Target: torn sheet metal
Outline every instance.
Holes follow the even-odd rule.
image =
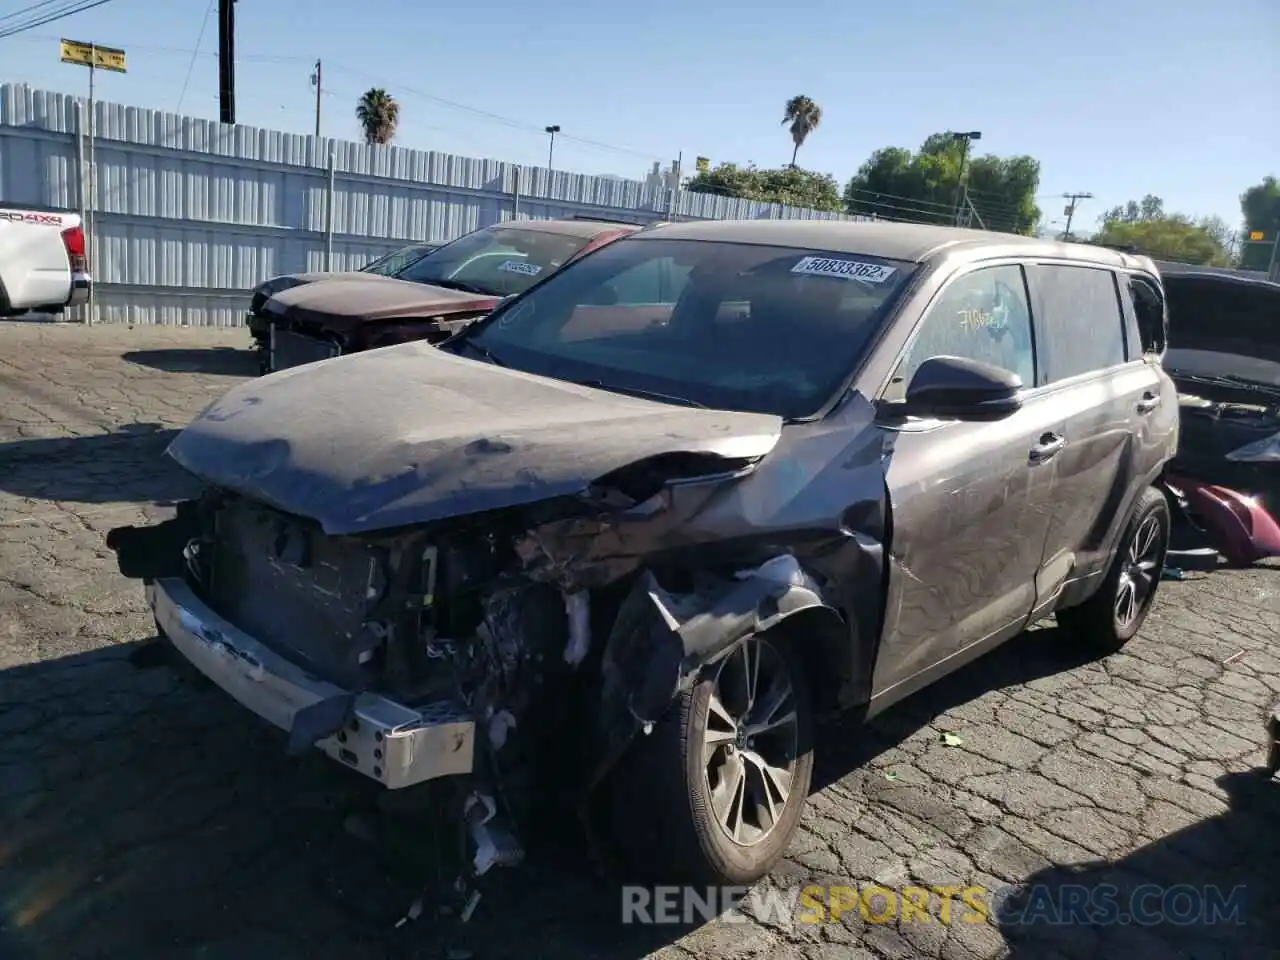
[[[642,459],[674,452],[750,459],[770,452],[778,441],[782,419],[769,415],[682,407],[579,386],[452,355],[422,343],[409,344],[310,365],[239,385],[213,404],[173,441],[167,453],[187,470],[210,483],[320,523],[328,534],[360,533],[535,502],[582,492],[593,480]]]
[[[614,582],[664,558],[678,556],[681,567],[732,571],[757,567],[784,552],[793,556],[806,577],[819,580],[825,601],[845,618],[847,639],[859,662],[840,672],[840,700],[852,702],[869,694],[870,671],[881,624],[887,507],[884,467],[887,434],[874,426],[874,406],[859,394],[852,394],[841,408],[819,423],[788,425],[772,453],[747,474],[733,479],[683,480],[670,484],[640,504],[595,517],[571,517],[546,523],[534,529],[519,547],[529,575],[577,588]],[[869,638],[869,643],[855,644],[857,637]]]

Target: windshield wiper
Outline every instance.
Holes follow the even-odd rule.
[[[430,280],[421,280],[417,282],[475,294],[489,296],[495,295],[490,291],[483,289],[476,285],[461,281],[450,279],[432,279]]]
[[[467,336],[463,336],[460,340],[459,347],[467,347],[478,354],[484,359],[494,365],[505,368],[507,364],[494,355],[492,351]]]
[[[1275,387],[1230,374],[1221,375],[1201,374],[1180,371],[1176,368],[1170,368],[1167,372],[1178,378],[1208,385],[1216,385],[1266,393],[1276,393],[1280,388]]]
[[[687,398],[639,388],[623,387],[612,384],[608,384],[598,379],[591,380],[579,380],[571,381],[581,386],[629,395],[649,399],[703,409],[707,409],[705,405]]]

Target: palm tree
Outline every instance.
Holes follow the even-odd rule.
[[[371,88],[359,99],[356,109],[356,116],[363,130],[366,144],[389,144],[395,135],[399,117],[400,105],[384,88]]]
[[[785,105],[785,113],[782,124],[789,125],[790,133],[794,144],[793,157],[790,166],[795,167],[798,150],[812,132],[818,128],[822,117],[821,107],[809,97],[801,95],[790,98]]]

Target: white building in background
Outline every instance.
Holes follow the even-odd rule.
[[[664,168],[658,162],[654,162],[651,169],[645,177],[643,181],[647,187],[652,187],[669,190],[678,188],[681,180],[681,172],[678,164],[673,163],[670,167]]]

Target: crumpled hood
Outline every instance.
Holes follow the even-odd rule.
[[[762,456],[775,446],[783,422],[770,415],[689,408],[606,392],[462,358],[418,341],[396,347],[321,361],[243,383],[207,408],[171,445],[167,453],[183,467],[208,482],[318,522],[330,535],[368,532],[579,493],[600,476],[643,459],[665,453],[710,453],[732,458]]]
[[[492,310],[502,298],[494,296],[481,295],[371,274],[354,273],[302,282],[273,294],[262,309],[268,314],[320,325],[336,332],[345,332],[364,323],[403,318],[430,318],[472,313],[483,314]]]

